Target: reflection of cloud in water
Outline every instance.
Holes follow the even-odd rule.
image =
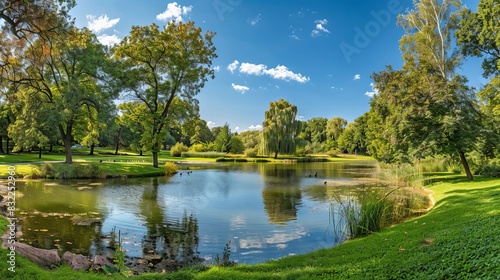
[[[261,254],[264,252],[262,251],[256,250],[258,251],[252,251],[241,253],[241,255],[245,255],[256,254]]]
[[[279,249],[284,249],[289,246],[286,244],[278,244],[275,246]]]
[[[265,245],[273,245],[277,248],[281,250],[289,246],[285,243],[295,240],[299,239],[306,236],[307,232],[304,227],[301,226],[296,229],[280,230],[274,230],[272,236],[265,238],[266,237],[258,238],[241,238],[239,241],[239,245],[241,249],[263,248],[268,247]]]
[[[264,243],[262,239],[256,238],[254,239],[241,239],[239,240],[239,244],[241,249],[262,248],[264,248]]]
[[[240,215],[236,215],[238,216],[231,217],[230,220],[230,224],[231,230],[237,229],[241,229],[246,227],[246,222],[247,224],[245,217]]]
[[[302,227],[300,227],[296,230],[291,232],[279,231],[272,236],[268,238],[266,238],[266,243],[271,244],[276,244],[289,242],[301,238],[307,234],[306,230]]]

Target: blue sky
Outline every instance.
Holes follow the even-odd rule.
[[[197,97],[200,102],[200,115],[211,126],[220,126],[229,123],[233,132],[259,128],[270,102],[283,98],[298,107],[299,118],[305,120],[315,117],[329,117],[340,116],[350,121],[368,111],[370,96],[373,92],[371,74],[384,69],[389,63],[397,70],[402,64],[398,41],[404,32],[396,25],[397,15],[412,7],[412,0],[363,1],[359,0],[345,1],[319,1],[201,0],[162,1],[158,0],[127,1],[119,0],[79,0],[72,12],[78,26],[93,29],[104,44],[113,44],[127,35],[133,25],[148,25],[154,22],[161,26],[172,20],[193,21],[205,31],[209,30],[217,33],[214,40],[218,56],[213,65],[216,70],[216,78],[208,82]],[[481,75],[480,61],[468,60],[460,71],[469,78],[471,85],[478,87],[486,82]],[[464,0],[464,4],[475,10],[479,0]]]

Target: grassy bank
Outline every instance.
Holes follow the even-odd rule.
[[[331,249],[325,249],[303,255],[286,258],[257,265],[240,265],[233,267],[190,268],[173,274],[151,275],[143,275],[133,278],[138,279],[371,279],[375,278],[386,279],[469,279],[473,278],[496,279],[500,270],[500,216],[500,179],[491,179],[477,178],[472,182],[467,182],[464,176],[451,175],[434,179],[434,183],[427,187],[434,192],[435,206],[427,215],[404,222],[367,237],[353,240]],[[110,277],[89,273],[73,272],[64,267],[53,271],[46,271],[19,257],[16,264],[16,275],[7,271],[6,262],[7,249],[0,249],[0,274],[5,275],[7,279],[98,279],[121,278],[117,275]],[[5,220],[0,217],[0,222],[5,230]]]
[[[99,148],[94,151],[94,155],[89,155],[89,149],[85,148],[78,148],[73,150],[73,160],[76,164],[80,164],[84,169],[87,164],[94,163],[99,163],[100,178],[119,177],[136,177],[159,176],[163,175],[163,168],[156,168],[152,167],[152,160],[151,155],[145,154],[141,156],[130,152],[114,155],[113,151]],[[319,159],[327,161],[374,160],[370,157],[349,155],[328,158],[319,156],[309,157],[292,157],[283,155],[277,159],[261,157],[247,158],[241,155],[228,155],[223,158],[195,157],[172,157],[168,151],[162,151],[159,156],[160,167],[166,162],[197,163],[234,162],[302,162],[312,161]],[[8,178],[8,165],[15,165],[15,169],[17,176],[21,178],[25,176],[33,173],[34,169],[40,169],[44,162],[50,162],[54,165],[62,165],[65,159],[65,155],[59,152],[43,154],[41,159],[38,158],[38,153],[26,153],[0,154],[0,178]]]

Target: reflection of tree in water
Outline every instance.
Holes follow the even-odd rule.
[[[280,224],[285,224],[289,221],[297,219],[297,209],[301,204],[301,191],[299,185],[302,171],[296,168],[294,164],[289,165],[281,164],[265,164],[260,166],[260,170],[264,183],[264,188],[262,192],[264,207],[271,223]]]
[[[173,220],[166,221],[164,214],[165,206],[160,206],[158,199],[158,178],[152,178],[152,185],[145,186],[140,206],[141,210],[141,214],[145,217],[147,230],[146,234],[143,239],[143,270],[160,272],[164,270],[173,270],[179,267],[195,263],[200,261],[198,249],[199,240],[197,219],[192,215],[184,214],[181,220]]]

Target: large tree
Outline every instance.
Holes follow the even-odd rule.
[[[86,29],[79,29],[72,27],[62,32],[51,34],[49,39],[41,36],[29,44],[23,44],[24,39],[17,39],[11,36],[10,40],[17,43],[10,49],[2,53],[4,76],[11,86],[10,92],[14,94],[27,94],[31,96],[25,99],[23,106],[32,108],[35,102],[46,104],[40,108],[57,114],[56,119],[57,127],[65,147],[66,163],[72,163],[71,147],[74,135],[73,130],[78,120],[91,111],[100,111],[104,104],[109,104],[115,96],[112,91],[105,82],[107,61],[104,47],[97,40],[96,36]]]
[[[482,65],[484,77],[491,77],[490,82],[483,88],[478,93],[481,103],[482,120],[484,128],[481,133],[480,139],[478,147],[483,155],[490,157],[500,156],[500,49],[500,2],[496,0],[481,0],[478,5],[476,13],[466,8],[462,13],[462,19],[459,25],[459,29],[455,34],[459,46],[463,55],[482,57],[483,61]]]
[[[193,22],[183,23],[170,22],[165,28],[161,29],[155,24],[141,27],[134,26],[131,31],[114,50],[114,57],[122,63],[124,71],[119,78],[128,97],[142,103],[146,106],[146,113],[151,121],[147,129],[150,140],[154,167],[158,167],[158,156],[170,115],[170,108],[174,98],[178,97],[187,102],[194,102],[195,98],[209,77],[214,77],[214,70],[210,68],[212,61],[216,57],[215,48],[212,42],[214,32],[207,32],[203,35],[201,28],[196,28]]]
[[[300,121],[296,120],[297,114],[297,106],[290,104],[287,100],[282,99],[270,103],[270,108],[265,113],[265,119],[263,123],[263,129],[262,133],[263,137],[263,148],[266,153],[274,153],[274,158],[276,159],[279,153],[291,154],[295,152],[295,139],[298,135],[300,131]]]

